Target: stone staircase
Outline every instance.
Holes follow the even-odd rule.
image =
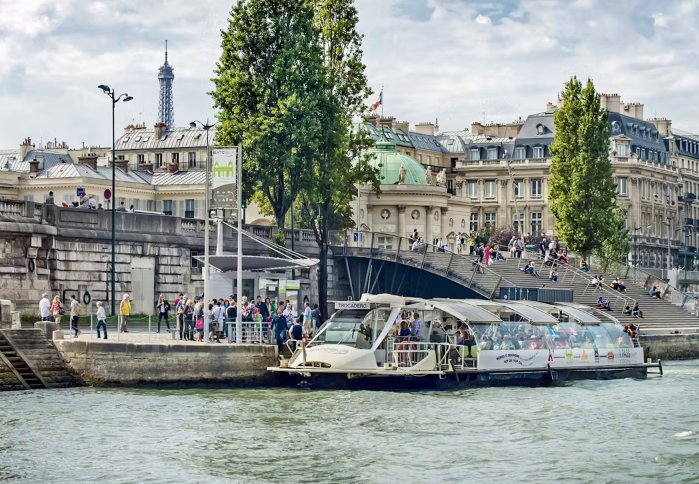
[[[559,277],[557,283],[549,279],[551,267],[544,267],[540,255],[531,253],[523,255],[522,259],[509,259],[499,261],[488,267],[492,272],[498,274],[518,287],[541,287],[572,290],[574,302],[596,308],[599,295],[611,303],[612,310],[610,314],[624,324],[632,321],[636,324],[640,324],[643,331],[660,330],[667,333],[677,329],[683,332],[691,328],[699,328],[699,319],[666,299],[654,299],[649,296],[648,291],[630,280],[623,280],[627,290],[622,293],[612,290],[608,285],[602,288],[593,287],[590,282],[594,275],[602,274],[607,285],[618,276],[612,273],[591,272],[586,273],[573,265],[564,265],[557,267]],[[626,301],[633,307],[636,301],[644,315],[644,319],[637,319],[622,313]],[[519,270],[529,260],[535,260],[539,277],[524,273]],[[499,286],[506,286],[504,281]]]
[[[47,340],[43,332],[37,329],[18,329],[16,330],[0,330],[0,391],[7,390],[58,388],[79,386],[80,382],[66,369],[65,363],[52,343]]]

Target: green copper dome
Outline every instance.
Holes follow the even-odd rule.
[[[426,170],[418,161],[406,154],[396,151],[396,145],[383,139],[376,143],[376,147],[368,151],[375,156],[369,163],[373,166],[379,168],[379,178],[382,184],[398,184],[401,164],[406,168],[405,185],[425,185],[425,176]]]

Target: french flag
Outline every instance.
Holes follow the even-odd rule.
[[[379,101],[378,101],[374,104],[373,109],[375,112],[383,103],[383,88],[382,91],[380,93]]]

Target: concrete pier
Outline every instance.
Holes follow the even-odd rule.
[[[269,345],[241,345],[190,343],[179,342],[170,344],[159,343],[155,344],[78,339],[54,340],[56,347],[63,357],[69,369],[79,375],[87,384],[114,386],[179,386],[188,387],[200,385],[235,386],[252,386],[270,384],[273,378],[265,369],[276,364],[276,347]]]

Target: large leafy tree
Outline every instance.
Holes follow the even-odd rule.
[[[557,235],[566,242],[567,247],[586,256],[593,250],[601,248],[604,241],[613,239],[618,232],[619,220],[616,202],[616,186],[613,179],[610,157],[610,128],[608,122],[608,110],[601,108],[600,99],[590,79],[584,87],[577,77],[572,77],[562,93],[563,105],[554,115],[556,134],[550,149],[552,157],[549,197],[551,211],[555,218],[555,227]]]
[[[323,50],[324,80],[321,105],[318,114],[319,128],[318,149],[313,158],[312,172],[302,180],[300,200],[304,218],[310,221],[320,253],[319,300],[321,311],[325,314],[327,307],[327,263],[330,234],[332,230],[344,229],[353,226],[351,200],[356,194],[355,184],[370,185],[378,192],[379,183],[377,170],[369,163],[372,156],[366,152],[374,144],[365,129],[353,129],[353,121],[362,119],[366,112],[365,102],[371,91],[367,83],[361,50],[362,36],[357,32],[358,14],[353,0],[312,0],[315,13],[315,23]]]
[[[213,81],[216,87],[211,94],[219,111],[220,126],[215,138],[218,145],[242,145],[244,157],[243,182],[244,196],[248,198],[258,191],[269,204],[279,228],[283,228],[285,216],[298,192],[299,179],[310,169],[309,163],[316,151],[319,126],[317,120],[319,97],[324,79],[321,47],[314,22],[313,6],[309,1],[267,0],[239,0],[231,10],[228,29],[222,32],[222,52]]]

